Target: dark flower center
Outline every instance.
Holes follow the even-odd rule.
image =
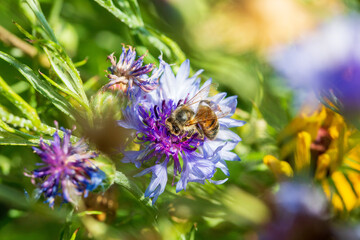
[[[172,134],[168,129],[166,125],[166,119],[168,119],[173,111],[180,105],[181,101],[174,103],[171,99],[167,102],[164,100],[160,106],[156,105],[149,109],[142,106],[139,107],[139,111],[143,124],[141,134],[138,133],[137,137],[140,143],[149,143],[150,153],[142,160],[145,161],[157,156],[157,163],[165,153],[166,157],[172,157],[174,160],[175,168],[179,173],[181,170],[179,159],[179,155],[183,152],[192,152],[197,150],[197,148],[203,144],[203,140],[199,139],[196,134],[184,141],[184,136],[186,133],[178,135]]]

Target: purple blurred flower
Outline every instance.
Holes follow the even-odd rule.
[[[327,201],[323,193],[319,190],[309,185],[301,183],[292,183],[288,182],[280,185],[280,189],[275,198],[273,212],[273,216],[265,227],[264,231],[260,235],[259,240],[298,240],[307,239],[311,240],[324,239],[337,239],[335,236],[335,232],[329,220],[328,208]]]
[[[354,15],[338,17],[320,27],[317,31],[305,37],[299,41],[291,45],[278,49],[272,57],[271,61],[273,65],[283,76],[289,80],[291,86],[302,88],[306,90],[314,90],[316,94],[325,105],[346,116],[352,118],[360,113],[360,96],[358,92],[360,86],[360,15],[352,14]]]
[[[25,173],[25,175],[31,177],[33,184],[37,184],[37,189],[39,196],[43,193],[49,206],[53,208],[56,195],[57,196],[62,196],[64,202],[69,202],[76,204],[75,198],[84,194],[84,197],[87,197],[89,191],[92,191],[100,185],[105,178],[105,173],[92,163],[90,160],[96,157],[96,153],[87,151],[88,148],[86,144],[81,140],[74,144],[71,143],[70,139],[72,131],[61,128],[64,133],[63,138],[60,138],[57,130],[53,136],[54,140],[50,142],[50,146],[41,139],[40,142],[40,148],[33,147],[34,152],[40,156],[43,162],[37,165],[43,166],[40,168],[35,170],[30,173]],[[40,179],[40,182],[36,183],[35,179]]]
[[[312,185],[299,182],[285,182],[280,185],[280,189],[276,194],[269,205],[272,211],[272,216],[259,234],[259,240],[320,240],[338,240],[342,239],[351,240],[359,239],[360,233],[358,225],[350,225],[349,222],[332,221],[328,202],[323,191]]]
[[[239,136],[227,128],[242,126],[245,122],[229,118],[234,114],[237,103],[236,96],[225,98],[226,94],[222,93],[218,94],[211,98],[207,98],[222,109],[229,109],[230,113],[226,116],[219,119],[220,127],[218,134],[214,140],[202,139],[195,134],[191,138],[184,140],[182,135],[177,136],[170,133],[167,128],[165,122],[170,115],[180,104],[184,103],[193,97],[198,92],[212,83],[210,79],[200,87],[200,79],[196,77],[203,71],[198,71],[194,76],[189,78],[190,64],[188,60],[180,66],[177,76],[174,75],[171,68],[168,64],[164,63],[165,69],[157,89],[148,94],[143,94],[132,105],[127,107],[124,112],[124,119],[118,122],[120,126],[137,131],[136,142],[141,144],[139,151],[128,151],[124,153],[124,162],[133,162],[138,168],[143,163],[155,159],[155,164],[151,167],[144,170],[136,175],[139,176],[152,172],[151,182],[145,193],[146,197],[153,198],[153,203],[164,190],[167,182],[167,168],[170,162],[174,162],[174,177],[181,173],[180,180],[176,183],[176,191],[185,190],[188,182],[198,182],[204,184],[206,179],[218,185],[228,180],[216,181],[211,180],[218,167],[229,177],[229,172],[224,160],[235,161],[241,160],[236,154],[231,152],[241,139]],[[195,110],[198,104],[191,105]]]
[[[106,76],[109,78],[110,82],[103,87],[106,88],[118,89],[130,94],[139,89],[135,89],[136,86],[145,92],[149,92],[157,88],[158,84],[158,80],[163,72],[163,68],[162,64],[159,68],[154,69],[154,64],[143,65],[143,60],[145,55],[140,56],[136,61],[136,51],[130,45],[127,50],[123,45],[122,53],[118,62],[116,62],[116,58],[113,53],[107,58],[111,61],[111,65],[108,69],[111,73]],[[147,75],[153,70],[152,75],[150,76]]]

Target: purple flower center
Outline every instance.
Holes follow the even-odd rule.
[[[50,146],[41,139],[40,142],[40,148],[33,147],[34,152],[40,156],[43,162],[44,163],[37,164],[43,166],[40,168],[35,170],[30,173],[25,173],[25,175],[31,177],[33,183],[37,185],[39,196],[42,192],[50,206],[53,207],[56,196],[63,196],[64,202],[75,202],[73,197],[77,195],[79,196],[83,194],[85,198],[90,190],[91,192],[100,185],[105,178],[105,173],[93,164],[90,160],[96,157],[96,153],[87,151],[87,145],[81,140],[75,144],[70,143],[71,130],[61,129],[64,133],[64,137],[61,139],[57,131],[53,134],[54,141],[50,141]],[[38,183],[35,182],[36,178],[40,180]]]
[[[167,103],[164,99],[161,106],[156,105],[149,109],[142,106],[139,107],[139,113],[144,124],[141,133],[138,133],[137,137],[141,144],[147,142],[151,143],[148,145],[149,150],[147,156],[143,158],[143,161],[147,161],[154,157],[157,157],[156,164],[160,161],[162,156],[166,155],[167,160],[171,155],[174,160],[174,174],[181,173],[181,167],[179,158],[179,154],[196,151],[198,147],[203,144],[203,140],[197,138],[197,133],[188,139],[184,140],[184,136],[186,133],[179,135],[172,134],[167,128],[165,122],[166,120],[177,107],[181,104],[182,100],[180,100],[177,104],[170,100]]]

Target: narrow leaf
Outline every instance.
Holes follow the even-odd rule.
[[[0,120],[0,127],[7,131],[12,133],[16,132],[21,135],[32,138],[32,135],[29,135],[23,132],[17,130],[10,127],[7,123],[12,125],[15,127],[20,127],[40,133],[52,136],[57,130],[58,132],[60,137],[63,137],[64,132],[53,127],[51,127],[43,123],[41,123],[39,127],[37,127],[33,126],[29,120],[16,116],[7,111],[5,108],[0,105],[0,118],[3,120]],[[70,138],[73,143],[79,141],[79,138],[72,135]]]
[[[70,239],[71,240],[75,240],[78,232],[79,230],[79,228],[77,228],[72,235]]]
[[[89,103],[83,87],[83,83],[81,79],[80,75],[71,59],[69,57],[64,51],[61,46],[51,41],[47,41],[45,40],[38,43],[43,47],[43,48],[50,62],[52,67],[58,76],[61,80],[73,93],[72,95],[78,95],[81,99],[82,105],[89,111]]]
[[[39,72],[44,78],[46,80],[55,87],[57,88],[64,93],[65,93],[73,98],[80,104],[83,106],[85,106],[85,105],[80,97],[72,92],[66,88],[61,86],[44,74],[40,72]]]
[[[54,33],[47,21],[41,10],[39,2],[36,0],[26,0],[26,2],[29,6],[36,16],[38,20],[41,24],[47,34],[51,40],[57,43],[58,43]]]
[[[143,22],[138,20],[140,19],[138,18],[133,18],[129,16],[115,6],[112,0],[95,0],[98,4],[106,9],[112,14],[116,17],[122,22],[124,23],[130,28],[137,29],[135,28],[141,27],[143,26]],[[120,5],[123,1],[118,1]]]
[[[33,39],[42,46],[50,62],[52,67],[59,77],[74,95],[79,95],[82,100],[82,104],[87,110],[90,114],[89,107],[89,103],[86,95],[83,88],[83,84],[78,71],[73,63],[57,40],[54,33],[41,10],[39,2],[36,0],[26,0],[26,2],[30,7],[36,16],[41,26],[42,26],[42,30],[38,29],[37,30],[43,37],[43,39]]]
[[[10,88],[0,75],[0,93],[1,93],[21,111],[33,124],[34,125],[38,127],[41,123],[40,119],[35,109],[33,108],[24,100]]]
[[[118,184],[126,189],[131,193],[133,194],[136,199],[146,206],[149,211],[153,214],[155,213],[156,207],[153,206],[150,199],[144,197],[144,194],[139,187],[124,174],[122,172],[118,171],[116,171],[115,178],[114,182]]]
[[[19,136],[13,133],[2,131],[0,131],[0,145],[4,145],[23,146],[37,146],[39,143],[39,138],[34,137],[33,139],[26,139]]]
[[[47,98],[59,109],[69,116],[73,117],[73,108],[68,101],[64,97],[54,90],[50,84],[46,81],[40,78],[26,65],[21,63],[11,56],[5,53],[0,51],[0,58],[1,58],[16,68],[30,83],[38,92]]]

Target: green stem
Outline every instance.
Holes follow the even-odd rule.
[[[143,193],[137,185],[126,176],[126,175],[119,171],[116,171],[115,176],[115,180],[113,181],[126,189],[139,201],[145,206],[149,213],[151,213],[154,217],[157,213],[157,209],[156,207],[152,205],[151,200],[147,198],[145,198]]]

